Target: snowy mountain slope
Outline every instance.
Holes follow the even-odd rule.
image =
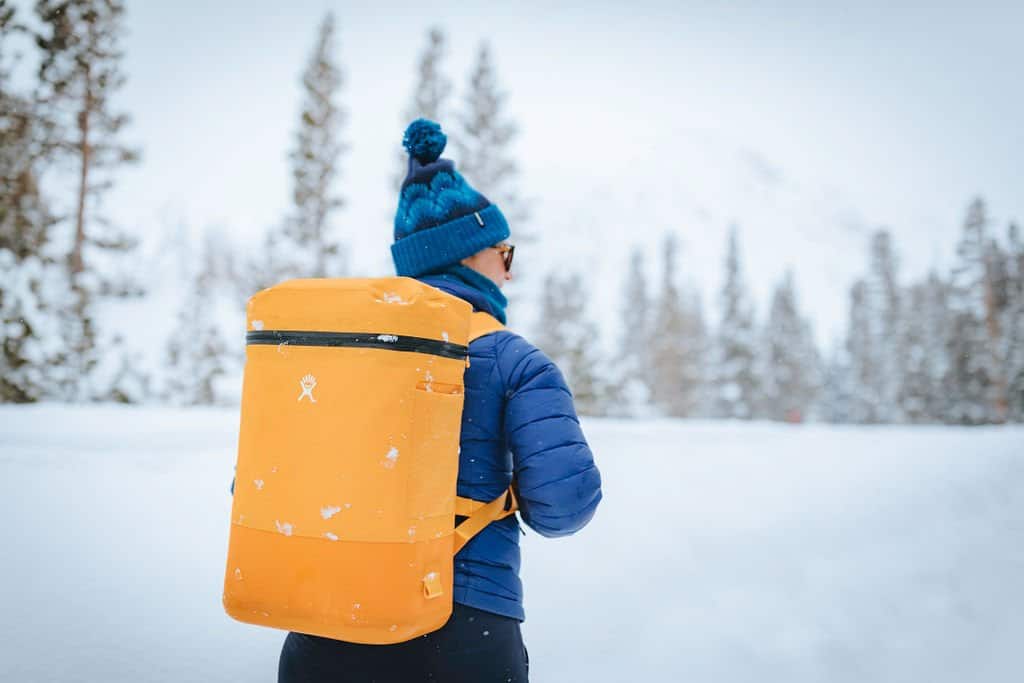
[[[1018,542],[1024,510],[1024,429],[885,428],[865,429],[705,422],[584,420],[585,429],[603,473],[605,498],[591,526],[569,539],[524,538],[525,633],[534,681],[679,681],[1005,681],[1020,671],[1024,554]],[[236,623],[224,615],[220,603],[238,415],[233,409],[188,410],[42,405],[0,409],[0,538],[6,559],[0,584],[0,679],[15,681],[274,681],[281,633]]]

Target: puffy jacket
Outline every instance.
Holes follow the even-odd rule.
[[[571,393],[558,367],[541,351],[513,331],[503,330],[476,339],[469,344],[470,365],[465,374],[465,396],[461,432],[461,443],[457,495],[487,502],[499,496],[515,478],[521,518],[529,527],[545,537],[570,535],[589,523],[601,498],[601,478],[574,409]],[[523,620],[522,589],[520,578],[519,524],[515,515],[490,524],[455,555],[454,600],[464,605]],[[417,279],[466,300],[477,310],[492,312],[486,299],[476,290],[460,283],[424,276]]]

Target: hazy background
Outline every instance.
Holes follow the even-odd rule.
[[[338,23],[337,59],[347,79],[338,100],[350,113],[341,137],[350,145],[337,186],[349,205],[335,217],[339,236],[352,244],[356,274],[390,275],[391,222],[397,198],[389,183],[419,53],[430,25],[446,30],[451,55],[442,68],[454,82],[457,106],[479,41],[489,40],[510,116],[520,125],[517,149],[522,193],[533,200],[532,226],[542,240],[516,253],[522,264],[547,266],[565,259],[588,266],[595,292],[591,314],[613,328],[627,246],[641,242],[654,257],[661,234],[672,229],[682,238],[681,269],[710,298],[720,285],[726,229],[734,221],[740,228],[745,265],[760,307],[785,266],[796,266],[798,291],[822,343],[843,332],[848,284],[863,268],[869,231],[889,226],[909,276],[949,262],[966,203],[978,192],[987,199],[996,226],[1024,215],[1020,162],[1024,148],[1024,58],[1018,49],[1024,9],[1020,3],[815,3],[677,2],[591,3],[576,9],[543,3],[374,3],[372,7],[326,2],[129,2],[124,70],[130,78],[118,99],[135,120],[122,138],[142,145],[144,163],[124,171],[105,205],[118,223],[151,234],[168,216],[198,227],[216,223],[240,238],[257,237],[287,209],[291,182],[286,157],[300,106],[300,76],[322,14],[333,9]]]

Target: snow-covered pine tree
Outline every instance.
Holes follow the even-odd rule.
[[[704,357],[706,349],[706,334],[699,297],[682,292],[675,282],[678,271],[676,236],[671,232],[664,237],[661,251],[663,259],[661,286],[657,294],[654,316],[647,346],[649,356],[648,375],[653,403],[665,414],[680,417],[695,416],[700,409],[704,382]]]
[[[871,238],[869,256],[869,271],[865,281],[867,301],[869,311],[869,333],[872,337],[871,346],[877,370],[872,376],[873,384],[864,388],[868,399],[874,403],[874,413],[879,422],[895,423],[903,421],[899,397],[901,380],[900,375],[905,366],[905,359],[902,345],[905,335],[901,328],[903,317],[900,286],[898,280],[898,265],[889,231],[884,229],[876,232]]]
[[[808,322],[800,315],[792,272],[788,270],[776,286],[765,326],[763,350],[764,358],[761,380],[763,385],[761,414],[770,419],[779,421],[800,422],[805,420],[814,405],[821,387],[821,362]]]
[[[1003,372],[1007,401],[1007,419],[1016,422],[1024,422],[1024,244],[1018,226],[1011,222],[1008,232],[1008,247],[1009,251],[1008,266],[1007,304],[1005,309],[1002,327],[1004,331],[1002,357],[1004,363]]]
[[[995,237],[989,240],[985,253],[986,279],[985,298],[985,324],[996,370],[993,380],[994,421],[1002,422],[1006,421],[1008,410],[1008,390],[1005,370],[1006,364],[1004,356],[1006,349],[1006,314],[1010,304],[1010,291],[1013,285],[1011,270],[1012,257],[1002,246]]]
[[[345,255],[339,242],[332,237],[331,215],[345,203],[333,190],[339,170],[339,159],[347,147],[340,139],[340,130],[346,119],[346,113],[335,101],[343,82],[342,74],[335,62],[335,21],[332,13],[328,13],[320,24],[314,49],[302,77],[304,96],[294,147],[289,156],[292,166],[293,187],[291,212],[283,226],[283,241],[291,244],[273,245],[291,252],[297,261],[294,265],[296,271],[307,277],[342,277],[346,270]]]
[[[3,339],[0,348],[0,402],[30,402],[49,397],[64,378],[64,351],[58,319],[52,305],[68,292],[66,272],[61,266],[36,255],[31,255],[19,261],[10,250],[0,246],[0,272],[3,282],[0,286],[0,322],[3,332]]]
[[[950,349],[951,364],[948,385],[952,397],[951,414],[952,421],[959,424],[982,424],[998,421],[998,392],[996,378],[999,373],[990,327],[987,323],[987,312],[991,304],[986,258],[988,221],[986,206],[979,197],[969,205],[957,249],[957,260],[951,276],[950,301],[951,318]]]
[[[585,303],[587,298],[582,279],[576,272],[560,276],[552,272],[545,279],[536,342],[537,346],[557,364],[564,374],[575,400],[575,404],[580,414],[601,415],[607,413],[606,388],[599,375],[599,356],[597,350],[597,326],[586,316]]]
[[[846,355],[848,360],[849,412],[850,421],[861,424],[878,423],[884,418],[878,411],[875,389],[878,385],[877,375],[879,371],[874,345],[875,337],[872,333],[872,315],[866,282],[859,280],[852,285],[850,292],[849,317],[846,345]]]
[[[507,94],[499,88],[489,45],[484,41],[480,46],[470,76],[459,119],[460,127],[451,139],[459,156],[458,161],[459,169],[481,193],[500,206],[510,225],[518,242],[528,241],[530,234],[524,228],[529,215],[528,207],[518,192],[518,167],[509,148],[518,133],[518,127],[509,119],[505,110]]]
[[[511,240],[521,247],[535,241],[535,236],[529,226],[530,213],[528,203],[520,193],[518,168],[510,148],[518,133],[517,127],[506,112],[507,94],[500,89],[489,45],[483,41],[478,50],[457,120],[459,124],[450,139],[456,152],[459,171],[480,192],[499,207],[507,220],[511,231]],[[529,265],[523,267],[524,261],[518,261],[515,273],[515,285],[508,294],[510,307],[515,307],[521,287],[530,277]]]
[[[823,373],[823,385],[815,411],[822,420],[831,423],[850,423],[853,419],[853,394],[851,386],[851,378],[849,358],[844,344],[836,343],[829,354]]]
[[[652,322],[643,253],[639,247],[634,247],[631,254],[630,265],[624,284],[620,311],[622,328],[617,351],[614,386],[609,388],[614,395],[609,397],[617,413],[630,416],[642,414],[650,402],[650,384],[653,374],[650,370],[650,333]]]
[[[902,345],[905,360],[900,375],[899,401],[905,421],[916,423],[930,423],[941,422],[946,419],[948,408],[943,380],[948,370],[949,362],[946,344],[949,322],[947,285],[932,271],[927,278],[908,287],[902,297],[906,303],[903,308]]]
[[[204,235],[197,266],[183,278],[187,284],[178,314],[176,324],[166,345],[166,381],[162,393],[164,399],[179,405],[206,405],[215,403],[218,397],[215,388],[215,380],[226,373],[228,349],[219,326],[214,294],[224,276],[219,239],[213,231],[207,231]]]
[[[428,30],[426,46],[420,56],[417,66],[417,80],[410,103],[403,113],[402,126],[404,127],[417,118],[423,118],[439,122],[444,126],[444,118],[447,112],[446,103],[453,89],[451,80],[442,73],[439,65],[446,54],[446,36],[440,27],[433,27]],[[409,153],[399,144],[396,149],[396,171],[392,178],[392,184],[395,191],[399,190],[408,170]]]
[[[682,291],[683,309],[685,313],[682,339],[683,353],[682,373],[687,386],[693,386],[693,395],[689,400],[687,415],[691,417],[707,416],[707,362],[710,342],[700,293],[694,286],[687,286]]]
[[[911,284],[906,290],[902,298],[906,303],[905,316],[902,327],[902,337],[901,344],[906,354],[906,364],[901,370],[900,377],[899,402],[902,416],[906,422],[917,424],[929,422],[931,417],[928,410],[929,397],[939,388],[930,384],[933,376],[930,365],[933,360],[927,352],[928,335],[925,304],[927,297],[927,286],[924,282]]]
[[[122,273],[119,267],[135,248],[138,241],[117,229],[97,211],[102,195],[112,186],[113,173],[138,159],[137,152],[121,143],[118,138],[129,117],[114,110],[113,98],[125,80],[119,68],[123,54],[119,46],[125,4],[118,0],[38,0],[34,8],[42,30],[35,38],[41,53],[38,93],[42,116],[49,130],[48,147],[58,155],[76,164],[74,222],[67,262],[73,298],[62,314],[62,337],[67,345],[68,371],[60,393],[66,400],[87,400],[108,395],[110,387],[96,385],[93,372],[104,355],[109,356],[110,344],[98,345],[98,335],[108,333],[97,329],[95,307],[102,298],[142,295],[140,286]]]
[[[0,348],[0,402],[30,402],[46,397],[61,379],[62,347],[56,311],[69,295],[66,270],[50,253],[51,232],[56,222],[38,185],[42,162],[42,132],[37,109],[31,99],[13,91],[8,48],[25,29],[16,21],[15,8],[0,0],[0,275],[0,329],[3,333]]]
[[[715,335],[712,368],[712,413],[715,417],[749,419],[754,417],[760,394],[760,389],[756,366],[756,348],[757,344],[753,308],[741,268],[737,230],[735,226],[730,229],[726,259],[726,278],[719,296],[720,318]]]

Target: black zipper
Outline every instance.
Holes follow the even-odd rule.
[[[370,348],[421,353],[462,360],[468,355],[468,346],[426,338],[388,334],[336,332],[271,330],[260,330],[246,332],[246,344],[273,345],[286,344],[292,346],[327,347],[347,347]]]

